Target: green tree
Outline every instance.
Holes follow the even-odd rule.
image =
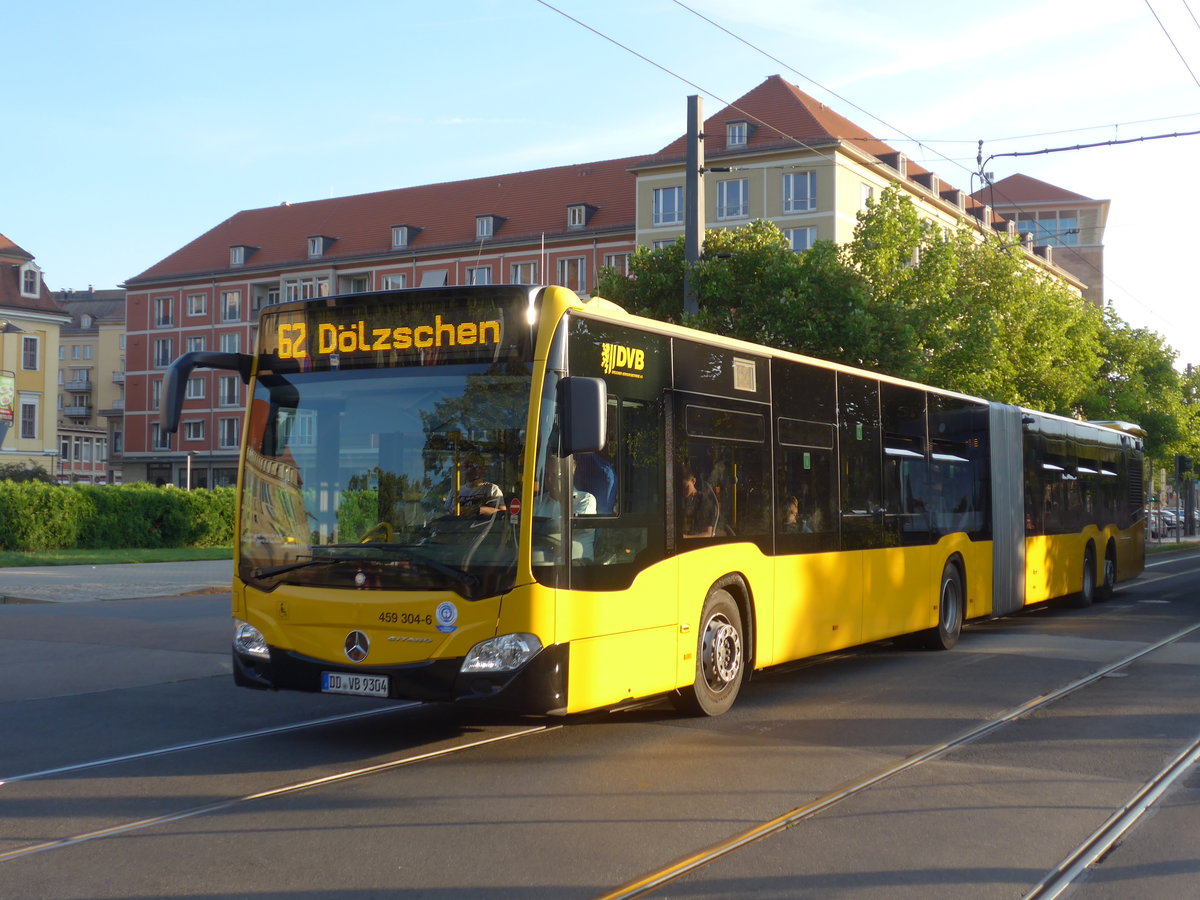
[[[1157,333],[1128,325],[1109,307],[1103,311],[1103,327],[1100,333],[1100,364],[1098,376],[1092,383],[1083,403],[1083,414],[1090,419],[1128,421],[1142,426],[1148,432],[1147,451],[1153,458],[1164,459],[1168,453],[1186,452],[1186,447],[1195,447],[1194,415],[1185,401],[1185,381],[1174,367],[1175,353]]]
[[[35,481],[50,484],[54,481],[48,471],[40,466],[27,466],[15,463],[7,463],[0,466],[0,481],[26,482]]]

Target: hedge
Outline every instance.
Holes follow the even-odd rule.
[[[231,487],[186,491],[140,483],[116,486],[76,485],[61,486],[36,482],[17,482],[0,480],[0,550],[28,552],[78,548],[93,549],[158,548],[230,546],[233,540],[235,489]]]

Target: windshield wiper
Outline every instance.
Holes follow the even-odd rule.
[[[411,545],[373,542],[369,544],[326,545],[346,549],[350,548],[373,551],[380,550],[402,554],[407,560],[432,569],[447,578],[453,585],[455,591],[468,600],[475,599],[481,581],[474,575],[447,565],[418,552]],[[378,557],[362,555],[347,555],[343,556],[324,556],[270,567],[253,569],[252,575],[256,578],[269,578],[303,568],[328,564],[379,562]]]
[[[286,564],[263,568],[257,568],[252,571],[253,578],[268,578],[298,569],[327,564],[350,563],[359,563],[363,561],[362,557],[325,556]]]

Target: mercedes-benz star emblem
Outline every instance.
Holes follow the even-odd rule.
[[[361,662],[367,657],[369,650],[369,640],[366,634],[360,631],[352,631],[347,636],[344,643],[344,651],[347,658],[354,662]]]

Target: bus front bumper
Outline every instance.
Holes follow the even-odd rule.
[[[387,677],[387,697],[393,699],[480,704],[517,711],[542,714],[561,714],[565,712],[569,654],[567,645],[552,645],[544,648],[524,666],[513,672],[461,673],[462,659],[458,658],[387,667],[350,667],[326,662],[269,645],[269,659],[232,652],[234,683],[244,687],[268,690],[294,690],[322,693],[323,672]]]

